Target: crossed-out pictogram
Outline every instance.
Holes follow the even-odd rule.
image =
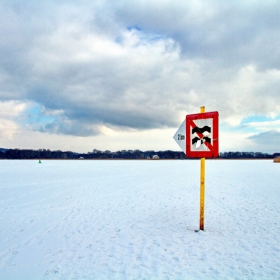
[[[190,123],[192,130],[191,129],[192,134],[196,134],[197,136],[194,138],[192,138],[192,145],[196,144],[196,148],[198,148],[202,145],[204,145],[210,150],[214,149],[213,148],[211,144],[211,137],[209,137],[209,136],[211,132],[211,127],[210,127],[206,125],[201,128],[200,128],[195,124],[193,120],[191,120]]]
[[[200,158],[205,157],[210,158],[217,157],[219,153],[218,150],[218,112],[207,112],[209,113],[204,113],[188,115],[186,117],[186,153],[187,157],[196,158]]]

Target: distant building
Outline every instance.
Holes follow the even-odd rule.
[[[157,155],[153,155],[152,159],[155,160],[159,160],[159,156]]]

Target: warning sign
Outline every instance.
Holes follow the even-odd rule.
[[[187,157],[196,158],[213,158],[219,156],[218,141],[218,112],[209,112],[205,113],[186,115],[186,153]]]

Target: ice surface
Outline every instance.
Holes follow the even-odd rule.
[[[280,165],[268,160],[206,160],[205,231],[195,232],[199,225],[199,172],[200,164],[199,160],[137,161],[84,160],[76,161],[42,161],[42,165],[36,161],[16,161],[0,160],[0,241],[0,279],[152,279],[280,279]]]

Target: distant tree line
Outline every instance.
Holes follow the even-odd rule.
[[[85,153],[77,153],[70,151],[59,151],[61,150],[52,151],[48,149],[41,149],[37,150],[27,149],[6,149],[0,148],[0,159],[152,159],[156,155],[161,159],[188,159],[183,152],[167,150],[168,151],[155,151],[151,150],[147,151],[135,150],[124,150],[113,152],[108,150],[102,151],[95,149],[91,152]],[[224,152],[219,154],[219,158],[224,159],[271,159],[280,156],[280,153],[271,154],[259,152]]]
[[[219,154],[219,158],[230,159],[271,159],[277,156],[277,153],[271,154],[259,152],[225,152]]]

